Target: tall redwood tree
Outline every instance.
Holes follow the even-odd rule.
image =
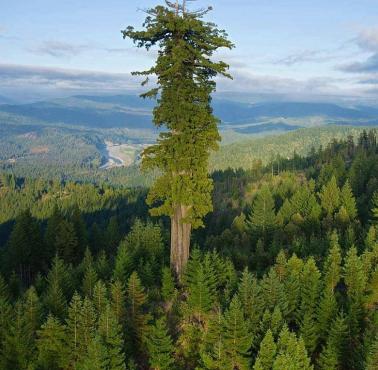
[[[148,204],[153,207],[150,211],[152,215],[168,215],[171,220],[171,266],[179,277],[189,258],[190,238],[191,230],[203,226],[203,217],[212,210],[211,194],[213,187],[212,181],[208,175],[208,160],[211,151],[217,149],[220,138],[217,126],[218,120],[213,114],[211,106],[211,94],[215,91],[216,85],[214,79],[218,74],[231,78],[227,71],[229,67],[225,62],[212,60],[213,53],[222,47],[230,49],[234,46],[228,39],[225,31],[218,29],[215,24],[207,22],[203,18],[212,8],[191,12],[187,11],[185,1],[173,3],[168,1],[147,11],[147,17],[143,25],[143,30],[137,31],[131,26],[122,32],[124,38],[131,38],[137,46],[148,50],[154,46],[158,46],[158,56],[155,63],[149,70],[133,74],[147,77],[143,85],[147,82],[150,75],[157,76],[156,86],[141,96],[145,98],[157,98],[157,103],[153,112],[155,126],[163,128],[155,145],[148,147],[143,154],[142,167],[148,169],[157,168],[161,175],[151,188],[147,200]]]

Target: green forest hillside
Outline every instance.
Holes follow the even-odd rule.
[[[356,137],[367,128],[362,127],[344,126],[339,126],[332,125],[328,126],[321,126],[297,130],[292,132],[283,134],[268,136],[261,138],[250,138],[226,145],[220,147],[220,150],[214,153],[211,159],[211,169],[220,170],[230,168],[235,168],[251,169],[256,163],[256,161],[260,161],[264,164],[275,161],[280,157],[284,159],[292,158],[295,153],[302,156],[309,154],[312,149],[318,149],[326,146],[333,140],[345,139],[349,136]]]
[[[370,131],[350,139],[335,140],[310,154],[280,161],[280,166],[256,166],[248,170],[214,171],[214,211],[206,217],[205,228],[195,232],[192,238],[195,245],[181,283],[177,284],[169,269],[168,225],[164,218],[159,221],[148,216],[144,190],[121,188],[103,184],[97,185],[23,178],[2,172],[0,178],[0,369],[225,369],[310,369],[375,370],[378,357],[378,274],[378,149],[376,132]]]

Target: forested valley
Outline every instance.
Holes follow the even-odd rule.
[[[23,178],[5,172],[0,175],[0,369],[129,369],[252,369],[256,370],[309,369],[378,369],[378,157],[377,132],[364,132],[358,137],[332,141],[328,146],[314,150],[307,156],[275,160],[266,165],[256,161],[246,170],[229,169],[214,172],[213,210],[204,220],[205,227],[193,231],[191,256],[180,281],[171,273],[169,257],[169,219],[149,216],[145,201],[147,189],[118,187],[100,183],[92,184]]]

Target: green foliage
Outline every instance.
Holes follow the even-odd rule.
[[[229,308],[224,315],[224,339],[225,357],[224,364],[225,368],[244,370],[249,368],[249,362],[250,350],[253,339],[248,329],[248,327],[241,304],[238,298],[234,297],[230,304]]]
[[[256,200],[254,201],[253,208],[252,212],[248,219],[252,230],[256,232],[265,237],[276,225],[276,220],[274,200],[270,191],[268,187],[264,186],[260,191],[257,196]]]
[[[151,369],[160,370],[167,370],[171,369],[174,362],[173,355],[174,349],[172,340],[168,332],[165,317],[158,319],[152,327],[148,335],[147,341],[147,345],[149,356],[149,361]]]

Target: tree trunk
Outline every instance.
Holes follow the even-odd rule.
[[[191,224],[185,223],[182,221],[186,216],[190,207],[178,204],[175,209],[174,213],[171,217],[171,266],[173,270],[176,274],[179,279],[181,279],[181,276],[189,258],[190,241],[191,229]]]

